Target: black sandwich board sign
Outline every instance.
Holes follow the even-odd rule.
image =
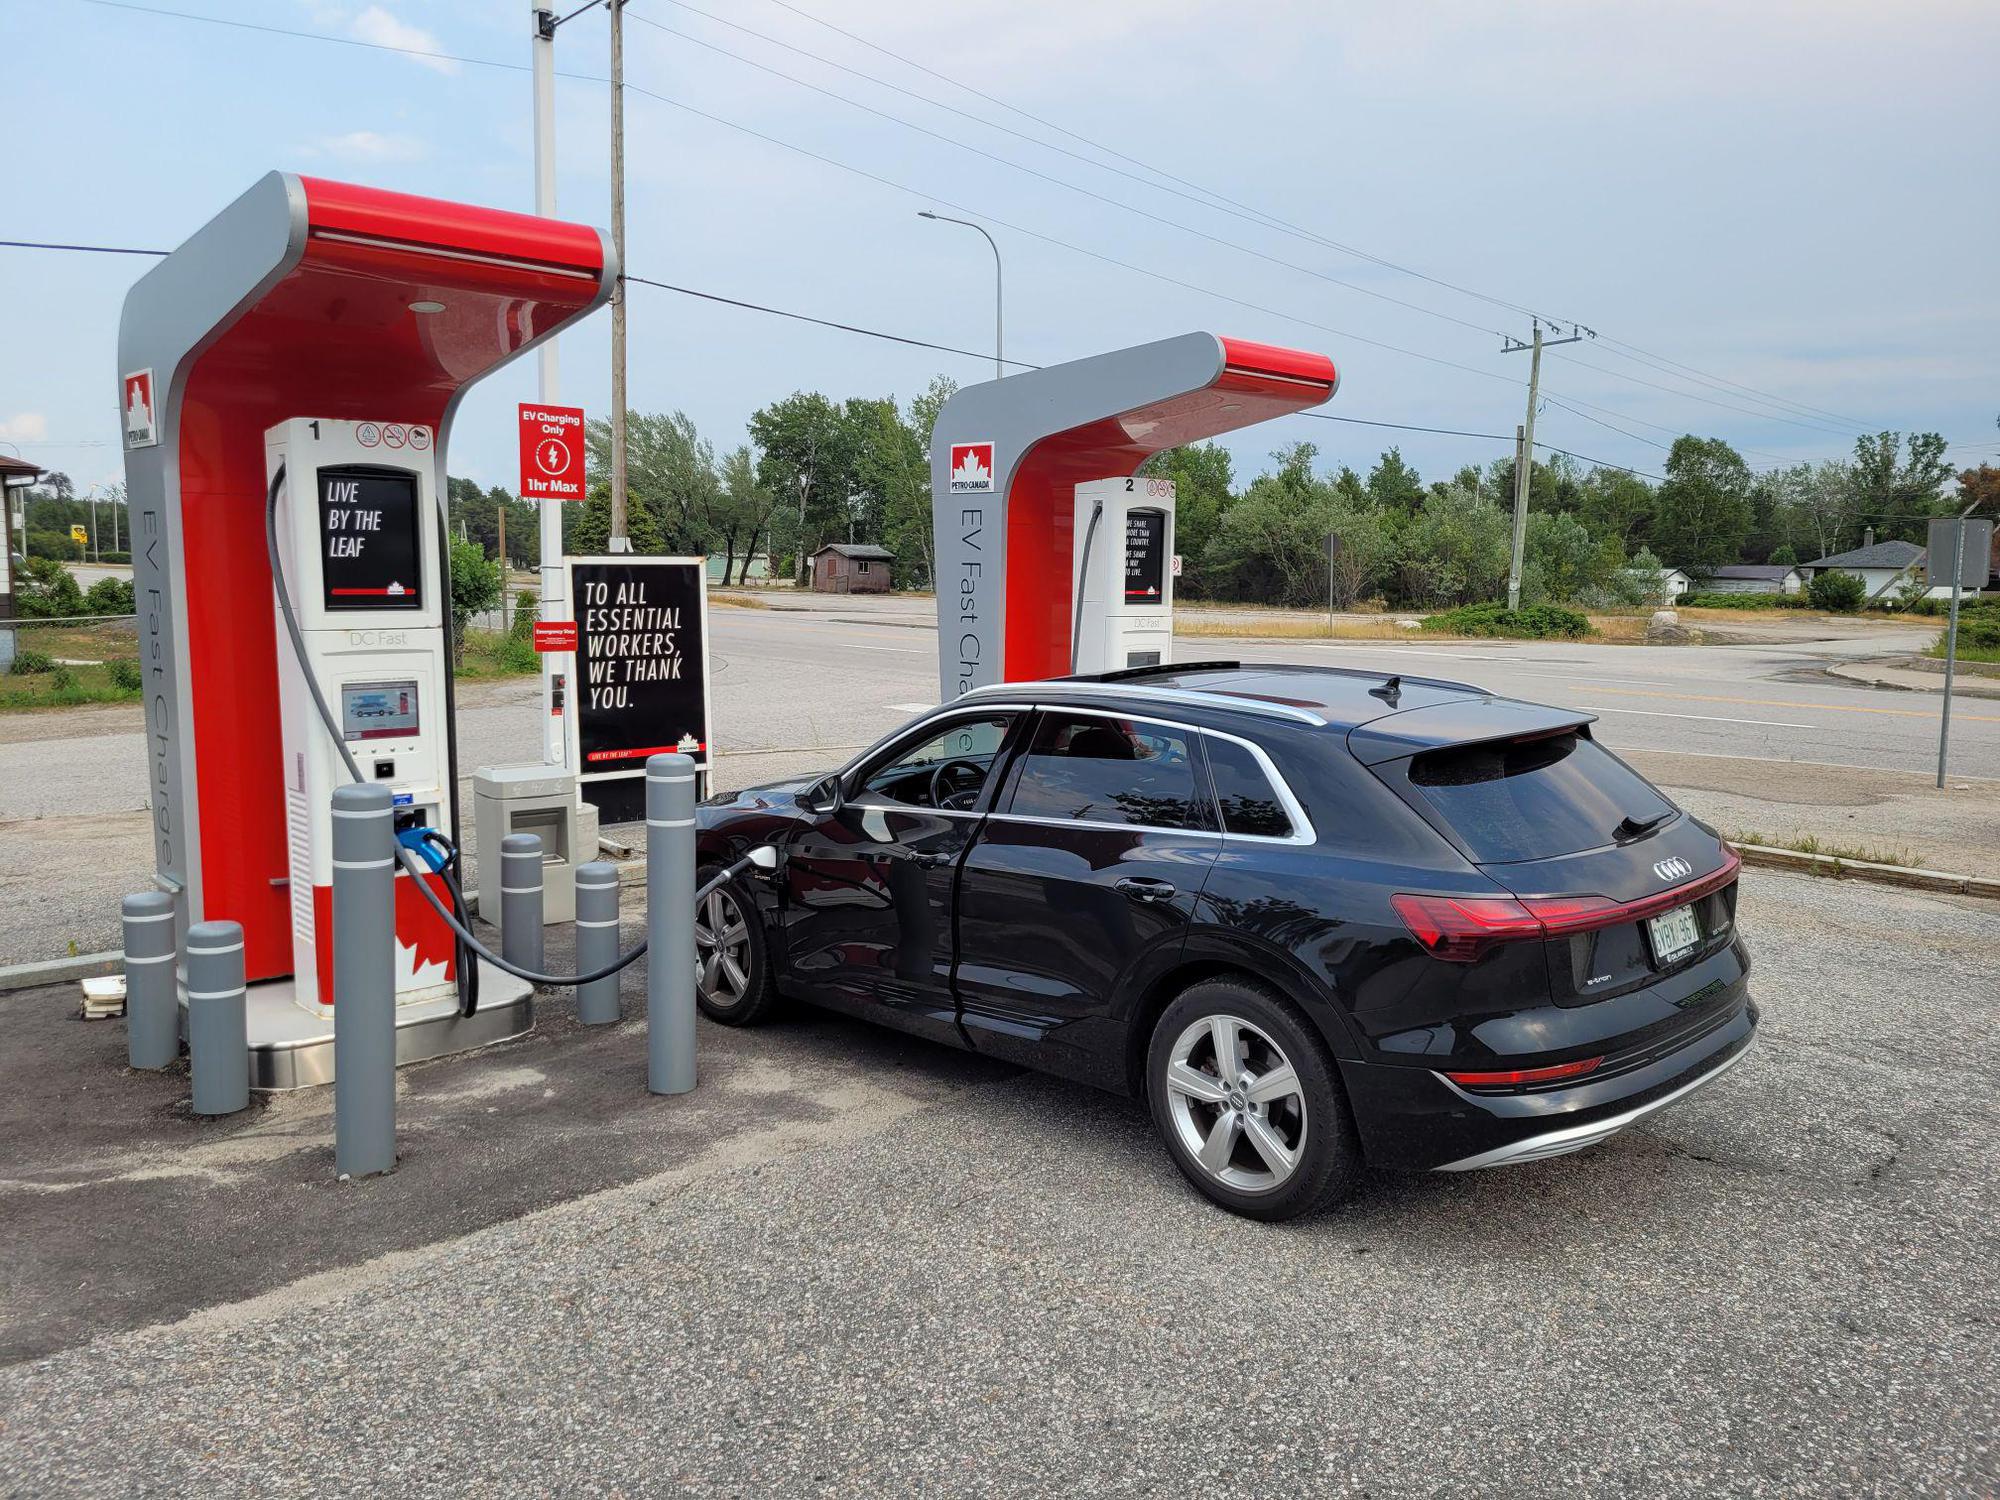
[[[605,823],[632,821],[644,816],[646,760],[653,754],[678,751],[691,757],[705,775],[713,760],[706,606],[707,561],[699,557],[648,557],[628,555],[566,559],[568,594],[578,630],[566,723],[571,765],[577,769],[583,797],[597,807]]]

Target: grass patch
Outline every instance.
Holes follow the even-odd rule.
[[[708,596],[709,604],[718,606],[747,609],[766,610],[771,607],[767,601],[758,597],[737,593],[711,592]]]
[[[540,654],[534,650],[531,641],[520,636],[491,630],[471,629],[464,634],[461,660],[454,673],[457,677],[469,680],[501,679],[538,674],[540,668]]]
[[[34,710],[109,703],[138,702],[142,695],[142,686],[131,661],[107,664],[57,665],[48,671],[0,675],[0,712]]]
[[[1907,847],[1836,844],[1821,839],[1816,835],[1796,835],[1788,837],[1768,837],[1756,831],[1744,831],[1728,835],[1731,844],[1751,844],[1844,861],[1885,864],[1908,868],[1921,868],[1917,852]]]
[[[1330,627],[1326,619],[1306,617],[1294,612],[1272,611],[1270,618],[1258,620],[1217,620],[1187,617],[1176,604],[1175,635],[1189,638],[1377,641],[1423,639],[1428,641],[1491,638],[1490,634],[1426,624],[1421,632],[1397,626],[1397,618],[1423,618],[1412,614],[1385,616],[1368,620],[1340,619]],[[1635,644],[1645,642],[1646,617],[1620,614],[1587,615],[1588,639],[1594,644]],[[1235,612],[1239,606],[1221,606]]]

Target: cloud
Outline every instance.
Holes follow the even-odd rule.
[[[352,21],[351,31],[356,39],[382,46],[402,49],[414,53],[440,53],[445,49],[429,31],[400,21],[381,5],[370,5]],[[460,65],[449,57],[415,58],[421,65],[447,75],[457,74]]]
[[[0,420],[0,440],[16,442],[41,442],[47,439],[48,425],[46,416],[38,412],[26,412]]]
[[[415,137],[404,135],[387,135],[368,130],[356,130],[341,134],[316,138],[308,149],[315,155],[324,155],[347,161],[383,163],[414,161],[427,154],[427,143]]]

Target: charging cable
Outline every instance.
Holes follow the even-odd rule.
[[[321,722],[330,737],[351,779],[358,784],[366,781],[312,669],[310,658],[286,583],[277,541],[277,500],[286,479],[286,466],[281,463],[271,480],[267,496],[266,527],[267,552],[279,610],[308,691]],[[454,932],[467,949],[507,973],[537,985],[573,987],[617,974],[648,950],[646,938],[605,966],[577,975],[552,975],[527,969],[492,951],[441,901],[424,876],[428,861],[399,839],[394,851],[423,897]],[[696,902],[754,866],[755,860],[747,854],[695,891]]]
[[[1086,530],[1076,584],[1076,597],[1074,601],[1072,647],[1070,655],[1070,672],[1075,675],[1080,649],[1080,637],[1083,615],[1084,593],[1087,586],[1089,560],[1094,535],[1103,511],[1102,496],[1093,499],[1093,508]]]

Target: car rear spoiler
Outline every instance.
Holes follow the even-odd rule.
[[[1348,735],[1348,747],[1357,760],[1369,766],[1435,749],[1539,737],[1561,733],[1595,721],[1594,713],[1509,700],[1479,699],[1427,705],[1387,714],[1356,727]]]

